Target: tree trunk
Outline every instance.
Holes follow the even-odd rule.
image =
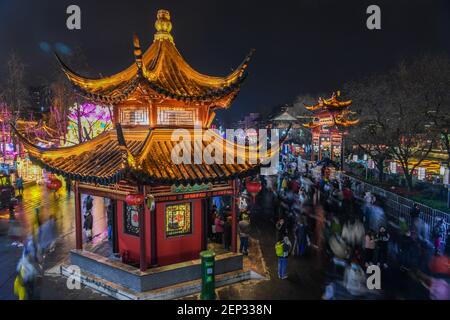
[[[83,136],[81,120],[81,112],[80,107],[81,106],[77,105],[77,123],[78,135],[79,143],[81,144],[83,141]]]
[[[409,191],[411,192],[413,189],[413,179],[412,174],[409,174],[411,173],[405,171],[405,172],[404,176],[407,184],[408,190]]]
[[[380,161],[382,162],[377,163],[377,168],[379,172],[378,173],[378,179],[380,183],[382,183],[384,179],[384,161]]]

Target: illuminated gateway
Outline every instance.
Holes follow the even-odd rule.
[[[71,147],[55,149],[41,149],[21,137],[31,157],[48,170],[72,181],[74,185],[76,213],[76,249],[71,252],[71,262],[103,278],[110,279],[107,270],[110,265],[122,270],[132,264],[140,267],[140,284],[132,288],[139,290],[147,290],[199,276],[199,264],[195,263],[189,264],[190,268],[198,268],[149,281],[141,279],[157,273],[158,268],[198,259],[199,252],[208,248],[207,231],[212,223],[208,218],[212,197],[229,196],[232,213],[232,252],[217,257],[220,272],[228,272],[242,268],[242,256],[237,253],[236,229],[237,225],[236,200],[238,178],[256,173],[261,164],[251,164],[249,160],[253,151],[246,147],[235,145],[216,134],[213,144],[227,145],[226,150],[235,149],[234,156],[246,159],[244,164],[174,164],[170,158],[175,142],[170,140],[174,129],[182,128],[193,134],[194,127],[209,128],[214,118],[216,109],[228,108],[237,95],[245,78],[250,55],[230,75],[223,77],[214,77],[201,74],[188,65],[177,49],[171,33],[172,25],[169,11],[161,10],[157,13],[156,30],[153,43],[146,52],[142,52],[138,36],[134,36],[134,51],[135,63],[122,72],[100,79],[88,79],[74,72],[60,60],[62,68],[79,95],[95,103],[114,105],[113,119],[114,129],[100,135],[90,141]],[[102,259],[92,252],[88,252],[83,227],[84,215],[82,201],[86,195],[111,199],[114,208],[113,223],[113,252],[128,264]],[[132,195],[137,199],[144,197],[146,202],[137,206],[128,205],[126,199]],[[102,268],[92,267],[93,260],[106,266]],[[204,142],[205,147],[212,142]],[[224,163],[227,155],[224,151]],[[131,286],[128,282],[122,285]]]
[[[349,109],[352,104],[352,100],[344,101],[339,101],[340,91],[332,94],[332,97],[328,99],[319,98],[318,103],[313,106],[305,105],[305,108],[313,113],[313,119],[310,123],[304,124],[304,127],[311,130],[312,135],[313,147],[311,154],[311,161],[322,160],[326,158],[333,160],[341,158],[341,162],[343,161],[341,151],[342,153],[344,137],[347,133],[348,128],[359,123],[359,119],[353,119],[354,112]]]

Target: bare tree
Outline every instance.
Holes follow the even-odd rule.
[[[415,89],[421,102],[421,108],[425,108],[428,116],[430,130],[436,133],[436,138],[441,150],[447,153],[447,162],[450,161],[450,58],[447,56],[433,56],[427,55],[417,60],[411,65],[412,73],[412,77],[411,81],[414,83]]]
[[[449,111],[444,103],[446,92],[449,88],[447,80],[440,75],[436,78],[442,67],[442,62],[428,58],[409,63],[402,63],[394,70],[383,75],[373,76],[357,83],[348,83],[346,90],[354,99],[354,105],[359,107],[361,123],[351,134],[352,141],[362,150],[372,157],[380,172],[384,169],[385,160],[392,158],[400,164],[408,187],[411,191],[413,184],[413,175],[430,153],[439,140],[443,133],[448,132],[447,118],[442,115]],[[439,88],[435,86],[439,82]]]
[[[393,157],[389,143],[388,136],[384,134],[389,126],[389,117],[385,116],[393,111],[389,109],[389,104],[387,103],[389,86],[386,76],[375,75],[357,82],[350,82],[344,85],[344,91],[352,100],[361,121],[359,125],[351,128],[349,136],[350,142],[355,145],[372,159],[378,171],[378,179],[382,183],[384,175],[385,161]]]
[[[3,87],[1,91],[2,95],[2,100],[7,106],[12,115],[12,122],[14,122],[20,117],[20,113],[24,110],[26,110],[29,105],[29,93],[26,86],[25,81],[25,64],[21,60],[15,53],[11,53],[10,57],[6,64],[7,65],[6,80]]]

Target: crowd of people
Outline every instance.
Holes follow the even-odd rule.
[[[383,209],[383,199],[377,199],[375,195],[364,190],[364,186],[356,181],[335,174],[332,167],[299,161],[292,157],[284,157],[280,165],[280,174],[274,179],[262,177],[264,186],[275,202],[273,220],[275,225],[276,233],[275,253],[278,258],[278,278],[288,279],[287,267],[290,256],[302,257],[310,251],[319,248],[324,248],[335,270],[343,270],[342,284],[350,295],[361,296],[368,294],[366,282],[367,278],[366,270],[369,266],[376,265],[382,270],[390,269],[390,256],[395,256],[395,265],[405,271],[413,271],[422,275],[430,274],[430,263],[445,253],[444,243],[447,232],[444,221],[438,219],[432,231],[422,218],[419,205],[411,210],[411,223],[401,219],[397,227],[389,220]],[[323,217],[318,217],[314,208],[318,205],[323,206]],[[331,287],[327,287],[324,298],[331,300],[333,296]],[[316,227],[322,220],[324,223],[322,233],[318,235]]]

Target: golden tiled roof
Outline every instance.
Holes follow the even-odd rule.
[[[338,99],[341,95],[340,91],[335,92],[337,93],[333,93],[332,97],[328,99],[319,98],[318,104],[311,106],[305,104],[305,108],[310,111],[314,112],[315,117],[312,121],[306,124],[303,124],[304,127],[308,129],[315,129],[323,126],[324,125],[331,126],[350,127],[356,125],[361,121],[358,119],[352,119],[352,116],[356,114],[348,109],[352,104],[352,100],[342,101]],[[322,121],[321,119],[325,118],[329,120],[325,121]]]
[[[317,104],[313,106],[310,106],[305,104],[305,108],[310,111],[314,111],[323,110],[333,111],[335,110],[337,111],[342,110],[348,107],[352,104],[352,100],[344,101],[340,101],[339,102],[338,97],[340,97],[340,91],[336,92],[338,93],[333,93],[332,97],[328,99],[319,98],[319,100]]]
[[[138,86],[148,87],[153,95],[185,101],[216,101],[236,93],[245,77],[245,71],[249,63],[252,52],[245,59],[239,67],[226,77],[215,77],[202,74],[193,69],[183,58],[176,47],[171,33],[172,25],[168,11],[160,10],[155,25],[157,31],[153,43],[146,52],[142,54],[139,40],[135,34],[134,39],[134,53],[136,63],[125,70],[114,75],[98,79],[90,79],[77,74],[73,71],[60,60],[64,72],[80,94],[89,99],[104,102],[119,102],[127,99],[135,90]]]
[[[135,178],[147,184],[174,184],[220,182],[239,177],[254,174],[261,165],[260,161],[256,162],[250,159],[258,159],[258,148],[236,145],[224,139],[217,134],[212,134],[210,142],[202,142],[203,148],[208,145],[216,147],[220,145],[225,146],[222,156],[223,164],[214,163],[208,164],[203,160],[198,163],[186,164],[177,164],[173,162],[171,156],[176,144],[180,143],[194,151],[199,144],[195,138],[195,129],[186,130],[183,140],[188,142],[180,142],[172,141],[173,129],[155,129],[150,131],[131,129],[123,129],[118,125],[116,129],[106,132],[91,140],[76,146],[56,149],[44,149],[34,145],[16,131],[31,159],[50,171],[67,177],[75,181],[94,183],[105,185],[117,183],[130,173]],[[270,158],[274,154],[270,151],[266,154],[266,158]],[[233,164],[226,164],[228,159],[234,159]],[[237,161],[238,157],[242,161]]]

